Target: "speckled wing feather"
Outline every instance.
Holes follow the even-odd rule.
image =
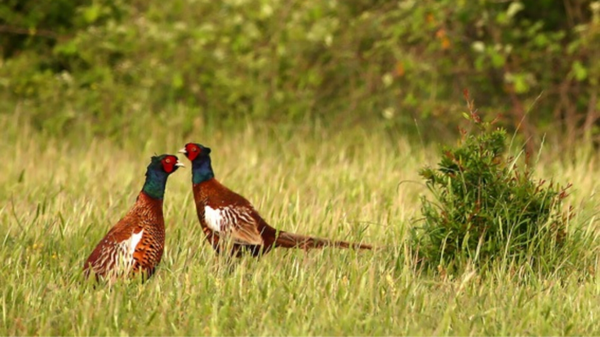
[[[118,224],[116,228],[104,237],[93,252],[85,265],[90,268],[93,273],[99,276],[107,276],[116,277],[122,274],[128,274],[133,270],[139,269],[139,264],[134,258],[134,254],[138,245],[142,238],[144,233],[143,229],[139,226],[135,226],[125,223],[123,218]]]
[[[207,205],[204,212],[204,219],[208,227],[215,232],[229,236],[236,243],[244,245],[262,245],[264,242],[258,230],[257,222],[252,216],[252,209],[245,206],[231,206],[219,207],[214,209]]]
[[[150,276],[161,259],[164,246],[164,222],[162,214],[162,200],[156,200],[149,197],[142,192],[133,208],[129,211],[125,217],[119,221],[99,243],[86,262],[84,267],[86,276],[92,272],[98,276],[112,279],[121,275],[126,275],[142,271]]]

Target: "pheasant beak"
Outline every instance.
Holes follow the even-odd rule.
[[[175,164],[175,166],[180,167],[185,167],[185,165],[181,162],[178,160],[177,161]]]
[[[187,151],[185,147],[181,149],[177,152],[180,153],[187,154]]]

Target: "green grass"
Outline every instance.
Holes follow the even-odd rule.
[[[579,211],[568,230],[582,239],[570,248],[572,254],[558,261],[560,266],[552,275],[541,275],[525,266],[498,264],[485,271],[467,270],[456,276],[420,271],[406,253],[412,219],[419,217],[419,195],[426,192],[417,175],[418,168],[436,162],[434,150],[373,129],[326,130],[316,127],[261,125],[217,129],[195,122],[193,135],[183,136],[178,130],[187,122],[176,118],[152,121],[150,117],[141,117],[139,124],[110,139],[95,139],[84,132],[56,141],[32,130],[27,121],[17,112],[12,116],[0,115],[2,170],[0,177],[0,293],[0,335],[433,335],[600,335],[600,282],[595,274],[599,247],[595,218],[598,208],[599,160],[574,153],[565,161],[553,160],[552,154],[541,155],[537,176],[575,184],[570,201]],[[81,264],[112,225],[128,210],[142,186],[145,168],[152,154],[173,153],[191,140],[213,148],[213,164],[218,180],[248,198],[272,225],[285,230],[344,240],[363,241],[387,247],[378,252],[359,252],[328,249],[311,252],[276,250],[260,260],[241,258],[233,271],[207,247],[192,204],[190,166],[174,174],[168,182],[165,203],[167,239],[165,253],[155,275],[147,283],[121,282],[110,288],[94,288],[82,281]]]

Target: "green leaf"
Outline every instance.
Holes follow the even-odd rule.
[[[184,80],[182,75],[180,75],[182,74],[178,72],[174,74],[173,75],[172,80],[172,84],[173,88],[178,89],[182,88],[184,84]]]
[[[506,61],[504,56],[499,53],[495,51],[492,51],[490,57],[491,55],[491,58],[492,64],[494,68],[500,68],[504,66],[505,62]]]
[[[84,18],[87,23],[93,23],[100,17],[101,11],[102,8],[98,5],[93,5],[84,9],[83,14]]]
[[[526,76],[523,74],[516,74],[513,79],[514,88],[516,93],[525,93],[529,91],[529,84],[527,83]]]
[[[572,68],[572,72],[574,75],[576,80],[580,82],[584,80],[588,77],[588,72],[581,62],[577,60],[573,63]]]
[[[510,4],[506,12],[506,14],[509,18],[513,18],[517,13],[524,9],[524,5],[520,2],[519,1],[515,1]]]
[[[66,42],[61,44],[56,45],[53,51],[55,54],[60,55],[73,55],[77,54],[78,50],[78,48],[77,44],[74,40],[70,40]]]

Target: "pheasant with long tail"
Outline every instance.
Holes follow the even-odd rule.
[[[249,251],[254,257],[267,253],[273,248],[297,248],[306,249],[330,246],[341,248],[364,249],[373,249],[370,245],[325,239],[291,233],[273,228],[264,220],[248,200],[229,189],[216,180],[211,163],[210,148],[196,143],[188,143],[179,152],[184,154],[192,163],[192,174],[193,192],[199,221],[209,242],[217,253],[224,249],[225,243],[231,244],[231,255],[240,256],[243,251]]]

